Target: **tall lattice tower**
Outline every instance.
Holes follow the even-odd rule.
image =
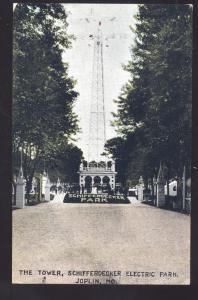
[[[91,36],[94,41],[93,58],[92,81],[91,101],[90,118],[89,130],[88,151],[88,161],[93,161],[91,160],[97,161],[104,160],[104,157],[101,156],[101,154],[104,150],[104,146],[106,139],[105,116],[104,93],[104,85],[103,62],[103,44],[102,37],[101,22],[99,22],[98,30],[96,35]]]

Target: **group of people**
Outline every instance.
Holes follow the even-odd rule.
[[[110,195],[123,195],[127,196],[128,194],[128,187],[124,187],[120,185],[121,186],[116,186],[115,189],[112,189],[109,183],[103,186],[95,184],[93,185],[86,186],[77,184],[73,184],[73,185],[62,187],[56,187],[53,189],[56,194],[62,192],[67,193],[84,194],[88,193],[97,194],[102,194],[104,193]]]
[[[122,186],[117,187],[114,189],[111,188],[110,184],[108,184],[104,186],[97,185],[89,186],[90,187],[85,187],[82,185],[80,189],[80,193],[84,194],[85,193],[94,193],[92,194],[107,193],[109,195],[116,195],[121,194],[127,196],[128,194],[128,187],[120,187]]]

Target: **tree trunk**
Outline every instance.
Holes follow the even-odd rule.
[[[30,195],[31,187],[31,183],[29,179],[30,178],[26,178],[26,196],[27,202],[29,205]]]

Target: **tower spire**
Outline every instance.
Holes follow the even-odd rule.
[[[92,80],[92,84],[91,103],[89,131],[88,159],[89,161],[94,160],[98,161],[102,159],[101,154],[103,152],[106,139],[105,115],[104,96],[104,82],[103,59],[103,47],[101,25],[101,20],[98,27],[97,33],[94,38],[94,50],[93,59]]]

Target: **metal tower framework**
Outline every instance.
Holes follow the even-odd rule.
[[[89,161],[95,160],[96,161],[104,160],[104,157],[101,156],[101,154],[104,150],[104,145],[106,141],[106,131],[105,116],[104,93],[104,82],[103,59],[103,45],[102,38],[101,21],[99,23],[97,34],[93,37],[94,41],[93,59],[92,80],[91,102],[90,117],[89,129],[88,160]]]
[[[88,150],[88,161],[82,162],[80,166],[79,175],[79,186],[87,188],[89,185],[92,193],[92,187],[97,185],[98,186],[102,186],[108,183],[111,189],[115,189],[115,177],[117,173],[115,170],[115,162],[111,159],[104,157],[101,155],[104,151],[104,147],[106,140],[106,133],[105,110],[104,87],[103,55],[103,43],[101,25],[100,21],[96,34],[90,34],[89,36],[93,41],[93,57],[92,78],[91,97],[90,120],[89,127]],[[106,36],[105,41],[109,40]],[[108,47],[107,42],[106,43],[105,47]],[[88,189],[85,191],[88,192]],[[90,44],[87,45],[91,46]]]

